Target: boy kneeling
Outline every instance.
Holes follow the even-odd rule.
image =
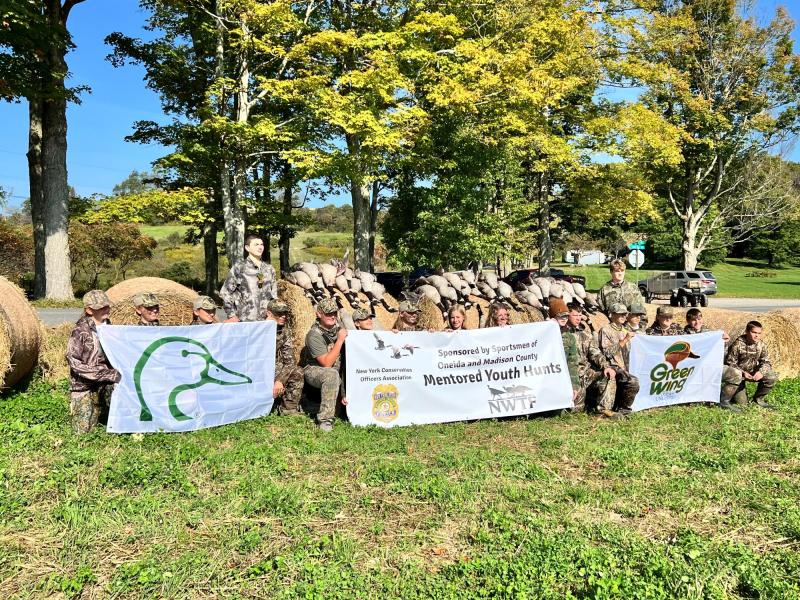
[[[747,405],[747,394],[746,385],[747,381],[757,382],[758,386],[753,398],[754,403],[761,407],[775,410],[776,406],[766,403],[764,399],[773,388],[777,380],[777,376],[771,367],[767,347],[761,339],[763,328],[760,322],[752,321],[747,324],[745,334],[734,340],[730,345],[725,360],[725,365],[730,368],[735,376],[730,383],[726,383],[722,389],[720,405],[735,412],[742,412],[738,408],[731,405],[731,398],[735,404]]]
[[[66,357],[70,368],[70,385],[71,395],[70,408],[73,431],[77,434],[88,433],[96,426],[101,417],[107,414],[114,383],[120,382],[121,374],[111,366],[97,336],[97,325],[110,324],[108,317],[111,303],[105,293],[100,290],[94,290],[87,293],[83,299],[84,309],[88,316],[79,320],[72,332],[67,345]]]
[[[616,303],[610,306],[610,323],[601,329],[598,335],[600,349],[608,362],[608,366],[615,371],[616,377],[608,382],[609,386],[615,385],[615,393],[603,394],[597,411],[609,418],[616,418],[630,414],[636,395],[639,390],[639,379],[629,373],[630,340],[636,335],[626,328],[626,323],[628,311],[624,304]],[[615,402],[613,406],[610,405],[611,401]]]

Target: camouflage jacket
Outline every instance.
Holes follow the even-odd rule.
[[[597,294],[596,297],[600,310],[607,315],[612,304],[619,303],[624,304],[629,311],[632,307],[632,304],[636,303],[644,306],[645,302],[637,285],[632,282],[624,281],[620,284],[615,284],[610,281],[603,285]],[[643,315],[639,326],[643,328],[648,324],[648,319],[647,315]]]
[[[684,334],[684,332],[679,326],[674,323],[672,323],[669,328],[665,329],[661,328],[658,324],[654,324],[654,325],[646,329],[645,334],[649,336],[680,336]]]
[[[752,375],[759,371],[764,374],[772,369],[768,354],[768,350],[765,343],[761,340],[753,344],[747,344],[746,335],[742,335],[731,342],[725,360],[725,364]]]
[[[305,346],[301,355],[301,361],[300,366],[304,367],[311,366],[321,366],[316,358],[320,356],[324,348],[328,348],[323,354],[330,352],[335,345],[340,328],[337,324],[331,330],[321,327],[318,320],[312,326],[306,335],[305,342]],[[343,345],[340,353],[330,368],[341,370],[342,361],[344,352],[344,346]]]
[[[205,323],[197,318],[196,316],[189,325],[191,326],[206,325],[213,324],[213,322],[211,323]]]
[[[139,326],[160,326],[160,322],[157,320],[155,320],[151,322],[145,322],[141,320],[136,324]]]
[[[289,378],[293,369],[297,366],[294,359],[294,342],[290,331],[288,327],[285,326],[277,328],[276,337],[276,351],[275,374],[275,380],[280,382],[285,385]]]
[[[229,273],[220,291],[227,318],[238,317],[241,322],[252,322],[265,320],[267,307],[270,300],[277,299],[277,279],[275,269],[269,264],[263,261],[260,268],[249,257],[236,263]],[[262,285],[259,289],[259,271],[263,279]]]
[[[575,336],[577,342],[579,358],[579,371],[584,372],[590,368],[601,370],[607,367],[607,362],[603,354],[600,350],[593,334],[585,324],[581,324],[576,328],[569,325],[569,332]]]
[[[609,366],[618,368],[627,371],[629,367],[630,340],[624,347],[620,346],[620,342],[627,334],[628,329],[613,324],[609,324],[602,328],[598,334],[599,344],[600,349],[610,364]]]
[[[417,323],[413,325],[407,325],[403,323],[395,324],[395,328],[400,332],[423,332],[428,330]]]
[[[67,346],[66,358],[70,368],[70,391],[75,392],[87,392],[97,388],[99,384],[120,382],[121,374],[111,366],[98,339],[96,325],[91,317],[85,317],[78,321],[70,336]],[[111,324],[106,319],[105,324]]]
[[[566,328],[562,328],[562,340],[567,361],[567,365],[573,390],[580,390],[580,382],[579,367],[580,359],[577,338]]]
[[[687,324],[684,328],[683,332],[689,335],[704,333],[712,331],[706,325],[702,325],[700,330],[695,329],[691,327],[692,326]]]

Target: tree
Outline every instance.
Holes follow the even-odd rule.
[[[0,273],[12,281],[19,283],[21,277],[33,269],[33,244],[31,228],[24,228],[13,225],[0,218]]]
[[[624,153],[652,178],[656,192],[668,202],[669,209],[680,222],[684,268],[695,269],[700,252],[721,248],[760,232],[774,229],[793,200],[780,183],[782,164],[767,154],[779,150],[782,143],[800,128],[800,58],[793,53],[791,34],[794,26],[785,9],[779,6],[772,21],[762,26],[748,13],[755,8],[755,2],[723,0],[685,0],[660,4],[628,28],[629,60],[618,62],[618,74],[645,89],[631,121]]]
[[[113,194],[117,196],[124,196],[134,194],[139,194],[157,187],[154,182],[155,174],[147,172],[146,171],[141,173],[137,170],[133,170],[130,175],[121,182],[113,187]]]
[[[70,225],[70,254],[72,281],[81,271],[87,277],[89,288],[97,289],[100,274],[105,270],[112,267],[124,280],[128,268],[132,262],[151,258],[153,250],[157,245],[154,239],[148,236],[143,236],[136,225],[116,222],[87,225],[76,221]]]

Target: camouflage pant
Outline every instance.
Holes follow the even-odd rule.
[[[722,383],[723,383],[721,395],[731,397],[734,403],[739,404],[746,405],[748,401],[746,386],[747,380],[744,380],[743,371],[734,367],[724,365],[723,370]],[[763,378],[758,382],[758,386],[753,398],[754,401],[761,400],[767,396],[777,382],[777,374],[769,368],[763,373]]]
[[[111,394],[113,390],[114,385],[102,385],[98,389],[87,392],[73,392],[71,395],[70,407],[72,427],[76,435],[78,435],[92,431],[100,419],[101,415],[106,414],[110,405]]]
[[[634,402],[640,387],[638,378],[620,369],[615,369],[616,373],[615,379],[609,380],[605,392],[599,399],[597,407],[598,411],[609,410],[617,411],[622,410],[630,410]]]
[[[306,383],[314,387],[320,388],[321,403],[319,411],[317,415],[317,421],[320,422],[327,420],[332,421],[335,415],[336,403],[341,383],[341,379],[338,370],[333,368],[326,368],[314,365],[305,366],[304,374]]]
[[[304,370],[300,367],[294,367],[290,372],[284,383],[284,391],[279,397],[279,402],[278,411],[282,414],[294,414],[298,412],[300,408],[300,402],[304,379]]]
[[[572,412],[583,412],[586,408],[587,393],[591,392],[592,396],[597,396],[597,405],[613,405],[613,396],[615,389],[613,381],[608,381],[603,372],[591,368],[587,368],[580,372],[580,388],[574,402],[575,406]]]

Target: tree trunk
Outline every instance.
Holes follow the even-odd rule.
[[[70,300],[74,298],[71,282],[71,267],[69,257],[68,230],[69,222],[69,190],[66,161],[67,153],[67,137],[66,98],[48,100],[42,103],[42,176],[43,218],[45,237],[44,257],[45,263],[46,290],[45,297],[56,300]],[[48,55],[48,59],[56,73],[67,73],[65,50],[58,44],[54,44]],[[63,25],[62,20],[60,0],[48,0],[47,7],[49,23],[54,26]],[[59,77],[54,83],[55,89],[64,89],[64,77]]]
[[[29,102],[29,149],[27,155],[29,176],[31,211],[34,243],[34,297],[38,299],[44,297],[46,293],[45,251],[45,238],[43,214],[42,163],[42,100],[33,98]]]
[[[698,226],[691,218],[684,222],[684,228],[682,245],[683,257],[683,268],[686,270],[695,270],[700,251],[696,246],[696,242],[698,230]]]
[[[363,272],[370,272],[370,230],[371,218],[370,181],[356,181],[351,178],[351,195],[354,217],[354,266]],[[345,134],[349,154],[355,159],[360,153],[360,140],[357,134]]]
[[[550,234],[550,211],[549,188],[549,174],[546,172],[538,174],[538,211],[539,231],[538,240],[539,262],[539,276],[549,276],[552,253],[552,242]]]
[[[290,238],[286,222],[281,230],[279,242],[280,250],[280,267],[281,271],[289,271],[291,262],[290,257]],[[292,212],[292,197],[294,189],[294,185],[289,180],[284,191],[283,200],[283,215],[287,216],[291,216]],[[287,162],[287,167],[285,171],[287,177],[289,177],[289,171],[290,167]]]
[[[370,217],[369,240],[369,256],[370,272],[375,273],[375,244],[377,231],[377,221],[379,209],[378,199],[379,189],[379,184],[377,180],[372,183],[372,196],[370,206]]]
[[[203,225],[202,231],[204,251],[205,283],[205,287],[204,291],[205,295],[212,297],[217,295],[218,289],[218,281],[219,259],[217,241],[217,225],[216,220],[209,218],[216,213],[216,204],[214,195],[210,194],[205,201],[205,209],[207,217]]]

